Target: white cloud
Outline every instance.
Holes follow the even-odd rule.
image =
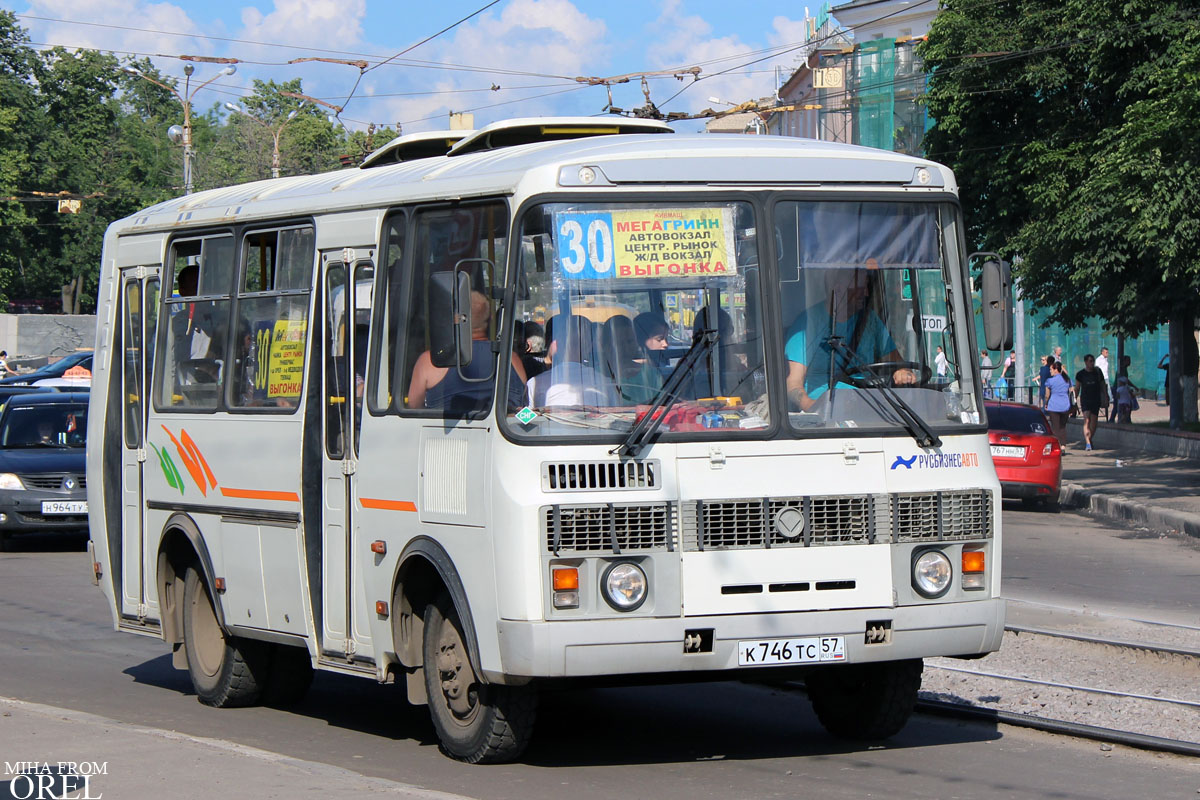
[[[688,14],[680,0],[664,0],[660,14],[651,26],[654,44],[647,53],[647,63],[658,69],[673,69],[696,65],[701,66],[700,80],[675,100],[667,103],[667,99],[690,83],[690,79],[684,84],[661,80],[655,82],[652,98],[664,112],[677,111],[695,112],[714,105],[707,98],[714,96],[735,104],[772,95],[775,87],[774,68],[779,64],[789,71],[794,67],[795,52],[762,60],[769,53],[757,52],[765,49],[803,41],[804,22],[777,15],[772,21],[772,30],[763,32],[767,42],[746,42],[736,35],[715,35],[711,25],[702,17]]]
[[[241,16],[243,28],[238,37],[249,40],[292,45],[326,48],[342,48],[359,44],[362,37],[362,21],[366,14],[366,0],[275,0],[274,9],[265,15],[253,6],[244,8]],[[277,59],[279,51],[273,47]]]
[[[574,78],[602,72],[609,60],[608,28],[602,20],[587,15],[569,0],[511,0],[498,14],[486,13],[412,52],[408,58]],[[378,94],[404,90],[449,92],[466,89],[487,89],[492,83],[502,87],[502,91],[447,94],[416,98],[382,98],[369,104],[370,118],[404,121],[406,132],[446,127],[448,112],[474,110],[477,127],[502,118],[553,113],[560,98],[518,99],[554,91],[558,86],[517,90],[510,87],[550,84],[574,86],[551,78],[478,72],[453,72],[389,65],[371,73],[367,78],[376,86]],[[602,89],[583,89],[579,93],[591,91],[597,113],[604,104]],[[345,115],[355,117],[367,112],[351,109]]]
[[[206,40],[154,32],[156,31],[205,34],[182,7],[169,3],[132,3],[119,0],[94,0],[82,5],[74,0],[32,0],[26,14],[51,20],[68,20],[114,26],[135,27],[140,30],[125,30],[120,27],[102,27],[32,19],[18,19],[19,23],[29,29],[33,41],[73,48],[78,47],[121,53],[206,55],[212,53],[212,44]],[[159,58],[157,62],[164,68],[169,63],[177,67],[178,61]]]

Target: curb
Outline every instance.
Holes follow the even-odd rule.
[[[1060,504],[1069,508],[1077,508],[1095,516],[1136,523],[1161,532],[1181,532],[1200,539],[1200,514],[1197,514],[1154,506],[1122,496],[1102,493],[1074,483],[1062,482],[1060,489]]]

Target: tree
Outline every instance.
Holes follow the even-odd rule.
[[[7,306],[7,292],[21,271],[22,239],[34,222],[23,200],[28,200],[30,166],[27,158],[34,131],[38,129],[38,100],[31,82],[36,55],[30,46],[28,34],[17,26],[13,12],[0,10],[0,308]]]
[[[1200,147],[1194,136],[1200,125],[1200,37],[1194,3],[1102,0],[947,0],[921,52],[931,73],[927,103],[936,123],[925,139],[926,152],[954,168],[961,183],[969,239],[980,247],[1022,257],[1019,273],[1023,292],[1064,327],[1081,325],[1088,316],[1099,315],[1113,331],[1132,336],[1169,322],[1172,346],[1172,424],[1196,420],[1197,349],[1192,334],[1200,307],[1200,210],[1192,200],[1200,186]]]

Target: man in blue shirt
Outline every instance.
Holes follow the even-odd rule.
[[[838,336],[863,364],[903,360],[885,324],[866,304],[870,293],[869,271],[865,269],[825,269],[825,297],[800,313],[785,334],[785,354],[788,361],[787,388],[790,407],[808,410],[830,386],[831,336]],[[841,353],[833,353],[834,386],[847,387],[840,379],[843,373],[856,371]],[[894,383],[902,385],[916,383],[916,375],[909,369],[896,369],[892,376]]]

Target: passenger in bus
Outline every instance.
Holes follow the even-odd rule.
[[[569,407],[611,407],[619,405],[620,395],[612,379],[595,368],[595,340],[592,322],[581,315],[570,315],[564,323],[560,317],[553,317],[547,321],[548,359],[551,363],[550,369],[531,380],[529,384],[529,404],[538,408],[550,406]]]
[[[717,341],[706,357],[698,362],[693,374],[693,395],[697,398],[734,395],[743,384],[743,379],[747,374],[746,356],[736,338],[733,320],[727,310],[718,307],[716,317]],[[698,311],[693,321],[693,341],[697,340],[708,326],[709,308],[705,306]]]
[[[785,351],[788,369],[786,381],[789,406],[807,412],[830,386],[850,386],[844,377],[857,371],[842,353],[833,353],[831,340],[835,335],[864,364],[903,360],[886,325],[867,304],[871,291],[870,270],[861,268],[824,270],[821,299],[805,308],[785,331]],[[916,376],[910,369],[902,368],[892,372],[892,381],[900,386],[916,383]]]
[[[638,338],[646,352],[649,363],[665,378],[670,373],[670,365],[667,356],[668,343],[667,336],[669,329],[667,323],[659,313],[651,312],[645,312],[634,318],[634,325]]]
[[[650,403],[664,383],[662,377],[650,362],[648,353],[644,350],[637,333],[634,320],[624,315],[617,315],[604,322],[601,334],[601,360],[605,374],[613,379],[621,399],[626,404],[633,405]]]
[[[434,366],[430,352],[426,351],[419,356],[414,366],[407,397],[407,408],[432,408],[441,409],[454,415],[485,410],[492,395],[495,380],[485,380],[493,371],[495,360],[488,334],[491,320],[490,305],[486,297],[478,291],[471,291],[472,355],[471,363],[461,368],[461,376],[458,368]],[[525,373],[519,358],[515,354],[509,353],[510,371],[508,378],[508,410],[513,413],[523,405],[525,392]]]

